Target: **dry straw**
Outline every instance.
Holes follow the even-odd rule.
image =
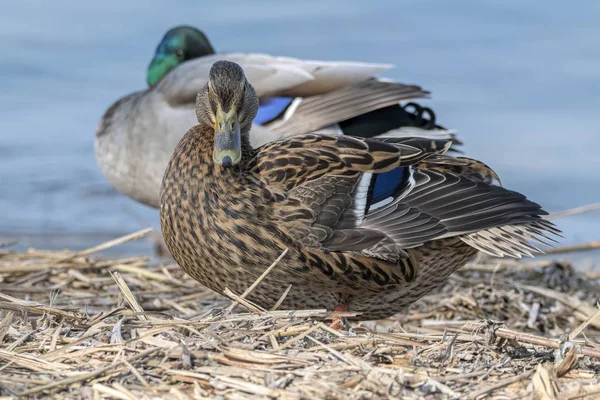
[[[152,264],[145,258],[104,259],[90,257],[93,253],[146,235],[151,230],[144,230],[79,253],[38,251],[0,253],[0,397],[15,398],[22,396],[89,399],[222,398],[334,399],[409,398],[474,399],[487,398],[590,399],[600,395],[600,346],[599,275],[577,273],[567,262],[540,260],[521,262],[480,258],[453,276],[444,289],[426,297],[392,320],[346,324],[339,332],[328,327],[334,314],[323,310],[265,310],[250,303],[244,298],[260,281],[243,293],[226,292],[232,300],[214,294],[189,278],[173,263]],[[265,275],[278,266],[276,260],[265,260]]]

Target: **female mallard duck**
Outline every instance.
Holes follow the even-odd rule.
[[[186,131],[197,122],[194,112],[196,95],[206,83],[210,68],[215,61],[226,58],[242,65],[249,80],[254,86],[262,102],[255,123],[253,130],[253,145],[257,146],[278,138],[281,133],[305,133],[323,128],[347,134],[366,137],[381,134],[401,128],[424,128],[433,136],[451,137],[451,133],[436,125],[433,112],[414,103],[399,107],[398,102],[426,97],[429,93],[416,86],[372,79],[376,73],[389,69],[390,65],[341,62],[311,61],[258,54],[244,54],[240,53],[216,54],[203,33],[191,27],[178,27],[169,31],[162,40],[148,69],[149,88],[126,96],[114,103],[105,113],[98,127],[95,146],[98,164],[110,183],[124,194],[152,207],[158,207],[160,184],[168,161],[176,145]]]
[[[547,234],[558,232],[551,223],[541,218],[545,213],[539,205],[526,199],[523,195],[492,184],[496,174],[481,162],[444,155],[449,141],[414,138],[369,139],[313,133],[281,139],[255,149],[251,148],[249,133],[260,100],[238,64],[221,60],[211,67],[208,84],[198,93],[196,114],[199,123],[187,132],[177,146],[167,167],[162,184],[160,214],[162,231],[168,248],[179,265],[199,282],[220,293],[227,288],[241,295],[287,247],[288,253],[247,298],[266,309],[272,307],[291,284],[291,289],[282,304],[285,309],[346,309],[360,313],[360,319],[378,319],[394,314],[442,284],[452,272],[464,264],[479,250],[497,256],[518,257],[538,252],[529,240],[543,241]]]

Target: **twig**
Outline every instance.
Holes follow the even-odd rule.
[[[332,354],[338,359],[348,364],[349,365],[357,367],[363,367],[353,360],[350,360],[338,351],[315,339],[309,336],[307,336],[308,339],[322,348],[328,351]]]
[[[558,254],[569,253],[594,250],[600,249],[600,240],[595,240],[597,241],[592,241],[582,244],[566,246],[561,247],[557,248],[552,248],[545,250],[545,254],[549,255],[554,254]]]
[[[147,228],[128,235],[123,236],[119,238],[114,239],[93,247],[84,250],[73,254],[58,260],[51,264],[49,267],[53,267],[59,264],[73,259],[79,257],[87,256],[96,252],[102,251],[121,244],[134,240],[138,239],[144,236],[153,231],[153,228]]]
[[[137,315],[139,319],[146,321],[150,319],[145,315],[145,311],[140,305],[127,284],[118,272],[112,272],[111,270],[111,275],[117,284],[119,288],[125,299],[132,309]]]
[[[293,344],[302,339],[306,337],[311,333],[315,331],[320,328],[318,325],[316,325],[305,331],[299,335],[289,340],[279,347],[279,350],[284,350],[284,349],[289,347]]]
[[[543,337],[502,328],[498,328],[492,332],[497,337],[498,337],[525,343],[547,347],[554,349],[560,349],[561,341],[549,339]],[[484,323],[475,323],[471,322],[466,324],[462,328],[463,331],[472,333],[488,328]],[[581,353],[589,357],[600,358],[600,350],[591,349],[587,347],[581,347]]]
[[[599,317],[600,317],[600,309],[591,315],[576,328],[569,334],[569,340],[573,340],[589,325]]]
[[[557,212],[551,213],[544,218],[546,219],[555,219],[570,216],[576,215],[593,211],[600,209],[600,203],[594,203],[561,211]]]
[[[574,310],[575,317],[582,322],[588,320],[589,317],[595,314],[597,310],[592,306],[584,302],[573,296],[571,296],[546,288],[520,284],[516,283],[517,287],[523,290],[542,295],[555,300]],[[597,329],[600,329],[600,321],[596,321],[595,319],[590,319],[589,324]]]
[[[492,258],[494,265],[487,264],[483,264],[476,262],[471,262],[464,265],[459,271],[494,273],[499,273],[512,270],[525,271],[531,271],[540,268],[546,268],[556,264],[556,260],[539,260],[529,261]]]
[[[239,297],[243,299],[253,291],[268,274],[285,256],[289,252],[287,247],[276,260],[264,271],[246,291]],[[230,312],[237,306],[239,300],[235,300],[228,308],[227,311]]]
[[[249,310],[253,312],[258,314],[263,313],[267,310],[254,304],[238,295],[234,293],[228,288],[226,287],[223,292],[223,294],[233,300],[232,305],[226,309],[226,313],[230,313],[235,305],[240,304],[247,308]]]
[[[151,388],[151,386],[138,370],[131,364],[126,360],[122,360],[123,364],[127,366],[131,372],[138,380],[141,384],[147,388]]]
[[[72,320],[80,320],[81,318],[75,314],[59,309],[41,304],[36,302],[23,300],[1,293],[0,294],[0,298],[8,301],[0,301],[0,309],[4,309],[13,311],[22,312],[26,311],[36,315],[42,315],[45,313],[56,315]]]
[[[436,380],[441,383],[456,381],[471,378],[478,377],[487,373],[488,372],[487,368],[482,370],[476,371],[468,373],[452,375],[440,376],[435,377]]]
[[[292,287],[292,283],[291,285],[290,283],[280,298],[276,303],[271,309],[270,311],[276,311],[281,305],[287,296]]]
[[[5,336],[10,328],[11,325],[13,321],[14,313],[15,312],[7,312],[5,316],[0,321],[0,343],[2,343],[4,339]]]
[[[133,399],[129,396],[125,394],[120,391],[101,384],[97,383],[92,386],[93,390],[107,395],[112,398],[116,398],[124,400],[130,400]]]
[[[10,350],[6,350],[0,349],[0,358],[9,362],[13,362],[18,365],[30,370],[45,371],[54,371],[58,368],[69,370],[71,367],[64,364],[53,362],[47,361],[36,357],[30,354],[22,354],[16,353]]]
[[[117,362],[90,372],[81,374],[62,380],[39,386],[25,391],[20,394],[22,396],[27,396],[44,391],[82,381],[87,381],[116,368],[124,362],[118,360]],[[165,349],[161,347],[155,347],[133,356],[126,360],[130,364],[149,355]]]
[[[519,375],[497,382],[489,386],[482,388],[470,393],[468,397],[470,399],[474,399],[498,389],[520,381],[524,380],[528,378],[536,371],[531,370],[523,373]]]
[[[576,395],[568,397],[567,400],[576,400],[588,398],[599,398],[596,396],[600,396],[600,390],[596,390]]]

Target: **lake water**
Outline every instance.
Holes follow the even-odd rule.
[[[468,155],[482,160],[495,169],[507,187],[521,191],[553,212],[600,201],[600,125],[598,115],[600,108],[600,2],[587,2],[581,8],[564,1],[529,2],[515,1],[406,1],[392,0],[373,2],[323,1],[179,1],[117,1],[87,2],[75,1],[24,1],[4,3],[0,17],[0,222],[0,243],[16,239],[19,247],[80,249],[147,226],[159,227],[157,213],[118,194],[106,182],[95,163],[93,143],[96,126],[105,109],[120,96],[145,86],[145,69],[164,31],[177,24],[192,24],[204,30],[218,51],[252,51],[305,58],[393,63],[397,67],[384,76],[408,83],[416,83],[433,92],[432,105],[441,124],[458,130]],[[600,211],[556,221],[565,234],[564,244],[600,239]],[[150,252],[147,241],[119,248],[119,252]]]

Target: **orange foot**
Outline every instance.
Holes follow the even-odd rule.
[[[342,318],[337,316],[332,317],[333,323],[329,326],[333,329],[338,330],[343,326]],[[345,312],[349,311],[349,306],[345,304],[343,305],[339,305],[335,307],[333,311],[336,312]]]

